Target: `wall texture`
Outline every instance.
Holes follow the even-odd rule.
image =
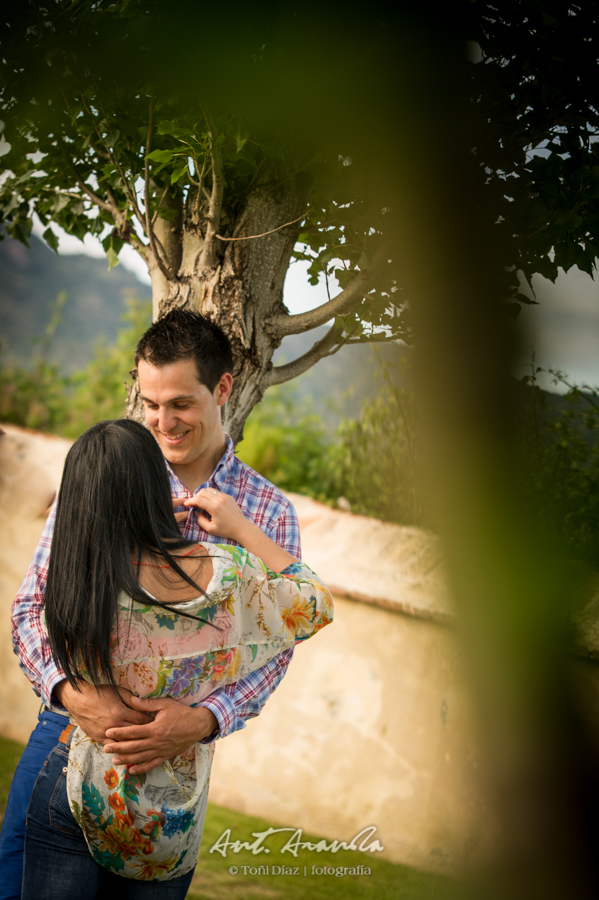
[[[3,433],[0,437],[0,733],[16,740],[25,741],[35,723],[40,704],[21,671],[12,650],[10,623],[10,609],[12,601],[20,585],[45,523],[45,511],[51,503],[60,480],[64,459],[70,445],[69,441],[2,424]]]

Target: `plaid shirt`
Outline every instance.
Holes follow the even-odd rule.
[[[22,669],[45,705],[60,710],[52,695],[53,688],[65,678],[64,672],[54,663],[47,638],[41,624],[41,618],[55,516],[55,506],[49,516],[34,555],[12,607],[12,631],[13,647]],[[299,526],[294,508],[278,489],[235,457],[231,438],[226,434],[226,449],[209,480],[195,490],[211,487],[234,497],[246,517],[250,519],[275,542],[297,558],[301,558]],[[220,726],[205,742],[225,736],[246,726],[246,720],[259,714],[266,701],[283,677],[294,651],[286,650],[267,664],[234,684],[218,689],[200,704],[213,712]],[[223,543],[236,543],[203,532],[192,511],[182,527],[183,535],[190,540]],[[167,463],[173,497],[189,498],[193,495],[178,478]],[[182,505],[174,511],[183,511],[187,508]]]

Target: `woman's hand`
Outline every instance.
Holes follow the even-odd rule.
[[[236,501],[230,496],[212,489],[202,489],[192,498],[183,501],[187,507],[194,507],[198,523],[205,532],[232,540],[262,560],[272,571],[280,571],[296,561],[294,557],[276,544],[252,522],[244,516]],[[208,513],[211,518],[207,518],[204,512]]]
[[[191,498],[179,501],[188,508],[194,507],[198,523],[205,532],[212,535],[233,540],[243,545],[242,537],[248,526],[252,524],[244,515],[233,497],[211,488],[203,488]],[[205,512],[209,514],[210,518],[206,517]]]

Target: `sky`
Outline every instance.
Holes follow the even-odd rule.
[[[561,270],[555,284],[539,276],[533,277],[533,285],[539,305],[524,307],[519,317],[523,345],[527,358],[522,364],[530,369],[530,355],[534,347],[537,364],[544,368],[561,369],[574,383],[599,386],[599,282],[574,266],[567,274]],[[563,390],[552,384],[546,375],[540,381],[541,386],[559,392]]]
[[[561,270],[555,284],[539,276],[535,276],[533,284],[539,305],[523,307],[518,322],[523,350],[523,357],[518,375],[527,374],[530,370],[531,352],[535,351],[537,366],[563,370],[574,383],[599,386],[599,282],[591,279],[587,274],[573,267],[567,274]],[[307,263],[297,262],[291,265],[285,281],[284,302],[293,315],[322,305],[328,300],[324,283],[312,287],[307,280]],[[77,239],[62,232],[59,236],[61,254],[84,253],[93,257],[105,257],[100,241],[88,235],[83,244]],[[149,277],[146,266],[134,250],[126,245],[120,253],[121,264],[136,274],[142,283],[149,284]],[[553,384],[550,375],[540,375],[539,384],[549,390],[561,392],[566,389]],[[38,222],[33,228],[40,237],[43,229]],[[332,293],[336,293],[335,285],[331,285]]]

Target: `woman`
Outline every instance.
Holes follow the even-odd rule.
[[[54,658],[74,686],[82,679],[148,698],[169,697],[194,706],[216,688],[237,681],[297,641],[306,639],[332,620],[331,596],[314,574],[247,521],[232,501],[220,527],[224,536],[245,545],[191,544],[182,538],[174,518],[169,483],[162,455],[151,433],[136,422],[122,420],[94,425],[73,445],[67,457],[59,497],[45,599],[46,624]],[[104,896],[110,889],[127,898],[184,898],[197,860],[214,744],[199,744],[143,775],[132,775],[125,766],[112,765],[104,750],[78,728],[68,727],[38,776],[29,807],[26,831],[23,900]],[[259,550],[263,561],[251,554]]]

